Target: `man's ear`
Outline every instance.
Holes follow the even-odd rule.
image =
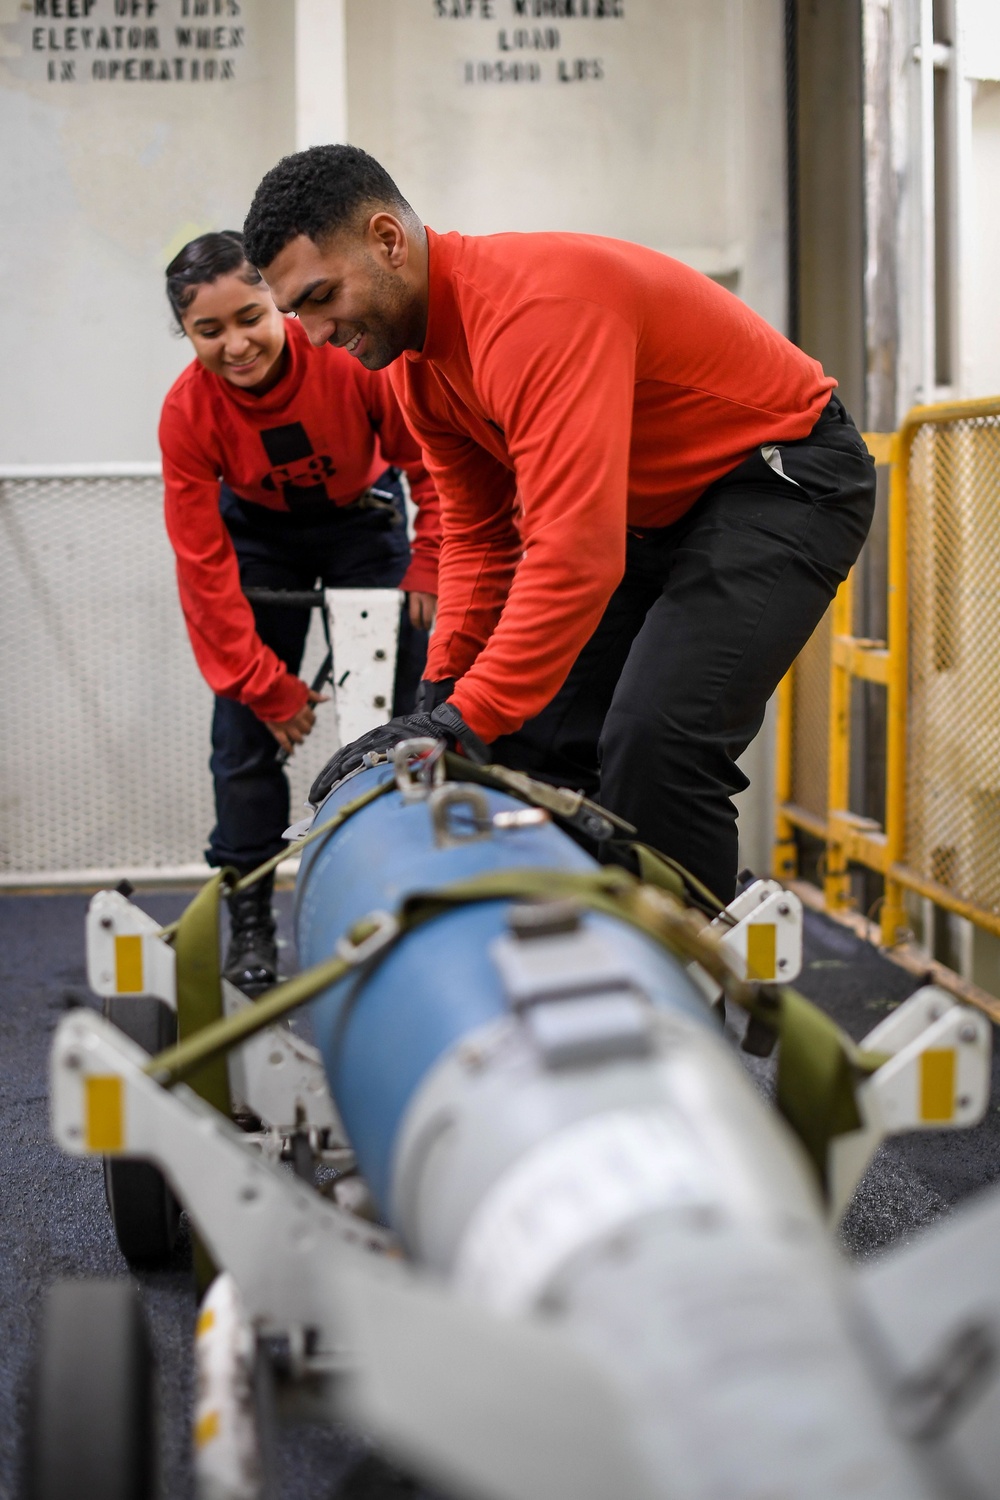
[[[377,242],[374,248],[387,258],[389,265],[395,270],[401,269],[408,257],[408,242],[405,228],[399,219],[387,211],[379,211],[373,215],[368,224],[368,235]]]

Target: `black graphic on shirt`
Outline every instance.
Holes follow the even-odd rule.
[[[269,491],[280,491],[289,510],[331,499],[325,483],[337,470],[328,455],[315,453],[306,430],[301,423],[297,422],[264,430],[259,433],[272,470],[262,479],[262,487]]]

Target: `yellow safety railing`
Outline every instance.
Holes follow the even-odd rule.
[[[825,622],[778,689],[774,871],[782,879],[797,874],[796,828],[825,843],[824,897],[831,912],[851,905],[849,866],[856,863],[881,873],[886,883],[880,923],[883,942],[892,946],[908,931],[903,891],[912,890],[1000,936],[1000,397],[913,408],[896,434],[864,434],[876,463],[889,465],[887,640],[872,640],[853,634],[854,575],[841,587]],[[851,685],[856,679],[880,685],[886,692],[886,795],[883,821],[851,812]],[[825,759],[825,796],[815,776]]]

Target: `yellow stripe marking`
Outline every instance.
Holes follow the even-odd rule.
[[[115,940],[116,968],[116,988],[118,993],[138,993],[143,991],[143,965],[142,936],[137,934],[116,935]]]
[[[215,1324],[215,1314],[213,1309],[209,1308],[204,1310],[199,1314],[196,1325],[196,1338],[201,1337],[211,1330]]]
[[[956,1057],[954,1049],[930,1049],[920,1055],[920,1118],[926,1122],[938,1121],[943,1122],[952,1120],[954,1116]]]
[[[217,1410],[210,1410],[196,1422],[194,1430],[194,1440],[195,1446],[199,1451],[218,1436],[220,1428],[220,1418]]]
[[[124,1116],[122,1079],[117,1076],[93,1076],[85,1078],[85,1137],[87,1150],[99,1153],[120,1151],[124,1145]]]
[[[747,933],[747,978],[764,981],[775,978],[776,970],[777,926],[773,923],[762,923],[749,926]]]

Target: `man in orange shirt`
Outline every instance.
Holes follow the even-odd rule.
[[[725,901],[733,896],[738,858],[733,794],[748,784],[735,762],[760,727],[768,698],[821,617],[864,543],[874,506],[874,464],[823,370],[733,295],[675,260],[626,242],[572,234],[439,235],[424,226],[381,166],[357,148],[326,145],[285,158],[260,183],[245,226],[246,248],[282,310],[297,313],[314,343],[332,342],[372,369],[386,367],[440,495],[443,527],[438,610],[420,708],[338,753],[316,783],[314,801],[371,750],[413,734],[435,734],[466,750],[596,792],[604,805],[637,826],[640,838],[679,860]]]

